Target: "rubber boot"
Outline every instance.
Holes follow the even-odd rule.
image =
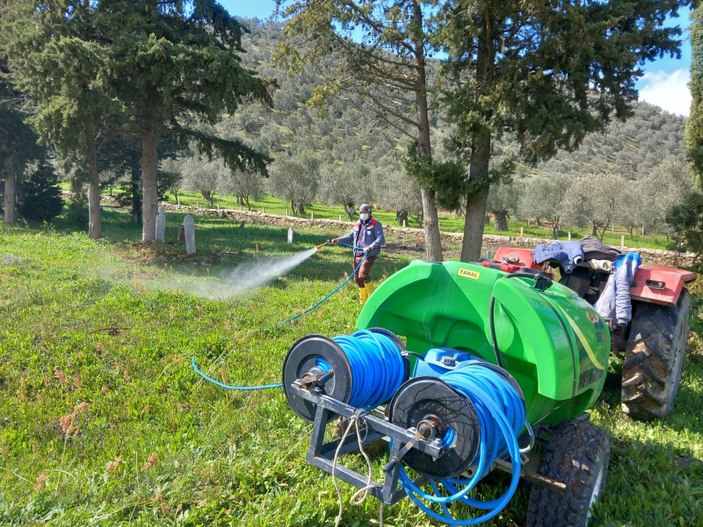
[[[368,292],[366,288],[367,287],[359,287],[360,303],[363,307],[368,297]]]
[[[367,282],[369,283],[366,283],[365,287],[367,294],[367,300],[371,295],[375,289],[375,285],[371,282]]]

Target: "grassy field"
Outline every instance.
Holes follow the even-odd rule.
[[[605,233],[604,242],[616,246],[620,246],[621,236],[625,236],[625,246],[635,248],[644,248],[667,249],[670,241],[662,234],[640,235],[636,233],[632,236],[624,229],[619,228]],[[517,236],[522,231],[525,237],[551,239],[553,231],[548,227],[543,227],[518,221],[509,220],[508,225],[509,231],[496,231],[492,222],[485,226],[485,234],[491,234]],[[272,214],[287,215],[291,213],[290,205],[283,200],[265,194],[258,201],[253,199],[250,203],[252,211],[262,211]],[[347,219],[341,206],[331,206],[320,204],[314,204],[305,208],[308,218],[313,214],[315,218],[336,219]],[[444,212],[440,212],[440,229],[445,232],[463,232],[464,226],[464,218],[458,215]],[[205,207],[209,204],[196,192],[180,191],[179,195],[180,203],[184,205]],[[373,214],[385,225],[401,226],[396,219],[395,212],[376,209]],[[214,200],[214,205],[222,208],[241,209],[233,196],[221,196],[217,195]],[[568,227],[563,230],[559,239],[566,240],[570,229],[574,241],[590,234],[590,230],[582,228]],[[418,217],[410,217],[407,227],[422,228],[421,222]],[[170,196],[170,201],[175,202],[174,197]]]
[[[108,209],[105,216],[105,240],[95,243],[60,220],[54,228],[40,230],[0,227],[0,526],[104,526],[123,525],[234,526],[333,525],[338,506],[332,479],[304,462],[310,425],[295,417],[281,390],[230,393],[203,381],[191,369],[190,359],[194,354],[205,371],[234,384],[278,383],[283,359],[292,342],[309,333],[333,335],[351,333],[359,308],[355,288],[351,284],[312,313],[288,325],[271,325],[308,307],[336,287],[350,269],[348,252],[328,247],[289,274],[260,290],[225,300],[212,300],[191,294],[193,284],[261,257],[295,254],[339,233],[313,229],[297,233],[295,245],[286,245],[286,229],[252,225],[240,230],[220,218],[198,218],[198,255],[186,259],[182,244],[166,243],[147,248],[132,242],[140,237],[126,214]],[[692,318],[694,333],[674,414],[650,425],[631,421],[619,411],[619,363],[612,363],[606,391],[591,412],[592,420],[610,432],[613,450],[606,491],[591,524],[599,526],[703,526],[703,359],[699,317],[701,290],[694,291]],[[385,526],[436,526],[406,500],[385,510]],[[343,526],[377,525],[378,502],[371,498],[359,508],[347,505],[353,489],[342,483],[346,501]],[[523,526],[528,490],[522,487],[507,509],[487,526]],[[388,275],[408,264],[409,256],[389,255],[378,261],[377,276]],[[170,215],[166,239],[173,239],[181,217]],[[383,460],[376,460],[377,478]],[[500,492],[500,485],[485,492]]]

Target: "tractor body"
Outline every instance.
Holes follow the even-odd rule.
[[[612,335],[612,350],[623,357],[622,398],[622,410],[636,419],[646,420],[666,416],[671,412],[677,395],[685,356],[689,329],[689,300],[686,286],[697,278],[694,272],[661,265],[644,264],[639,266],[630,290],[633,317],[629,325],[624,328],[615,328]],[[581,266],[570,274],[563,274],[560,281],[592,305],[598,300],[610,275],[609,272],[591,269]],[[493,262],[511,271],[524,267],[540,270],[541,266],[534,263],[531,249],[502,247],[496,251]]]

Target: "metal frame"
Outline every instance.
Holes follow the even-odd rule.
[[[445,451],[438,439],[428,441],[424,439],[412,428],[408,429],[402,428],[382,418],[327,396],[319,388],[306,389],[298,380],[291,384],[291,393],[313,403],[316,407],[315,417],[306,462],[358,488],[368,487],[368,477],[341,464],[339,460],[343,455],[359,451],[356,434],[350,434],[345,440],[339,451],[339,455],[335,464],[335,454],[342,438],[325,443],[324,439],[327,426],[337,416],[345,418],[361,417],[366,425],[366,433],[362,443],[363,447],[383,438],[391,440],[390,461],[384,468],[385,476],[383,483],[372,481],[368,492],[388,506],[394,503],[406,496],[405,491],[397,485],[402,456],[412,447],[435,458],[442,456]],[[539,465],[539,456],[532,456],[522,467],[520,476],[529,481],[561,492],[567,487],[564,483],[546,477],[538,473],[536,469]],[[512,474],[511,464],[501,459],[497,459],[492,467]],[[413,481],[415,485],[420,486],[428,480],[425,476],[420,476]]]
[[[384,469],[386,475],[382,483],[373,481],[368,492],[387,505],[392,505],[407,495],[398,485],[400,465],[400,453],[409,443],[414,448],[435,458],[439,457],[445,452],[439,440],[428,442],[419,438],[414,429],[404,429],[370,413],[360,413],[360,410],[321,393],[314,393],[305,389],[297,381],[291,385],[292,393],[309,401],[317,406],[308,453],[306,457],[307,462],[359,488],[367,487],[369,478],[339,463],[339,457],[359,450],[356,434],[348,436],[340,449],[336,465],[334,458],[341,439],[336,439],[327,443],[324,442],[326,428],[335,415],[346,418],[362,417],[367,427],[367,432],[362,444],[367,445],[380,439],[391,438],[390,461]],[[415,485],[421,485],[427,480],[423,475],[414,480]]]

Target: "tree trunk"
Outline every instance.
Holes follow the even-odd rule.
[[[142,135],[142,152],[141,163],[143,192],[142,205],[142,242],[153,242],[155,239],[155,227],[158,202],[157,185],[157,167],[158,155],[157,150],[159,139],[159,135],[154,118],[147,118],[145,124],[145,128]]]
[[[494,213],[495,217],[495,221],[494,226],[496,231],[508,231],[507,212],[503,211],[499,211]]]
[[[132,217],[133,223],[139,226],[142,226],[142,207],[140,183],[140,171],[137,165],[133,164],[132,169],[130,186],[131,184],[132,202]]]
[[[408,224],[409,214],[407,210],[398,210],[400,211],[396,211],[396,219],[401,226],[405,223],[406,226]]]
[[[428,111],[425,54],[424,55],[425,44],[421,34],[422,28],[422,10],[419,0],[413,0],[413,21],[417,30],[414,37],[414,44],[416,56],[416,76],[415,94],[418,128],[418,153],[430,161],[432,157],[430,134],[430,127]],[[435,201],[434,191],[422,188],[421,195],[423,214],[423,227],[425,236],[426,256],[428,261],[442,262],[442,251],[438,217]]]
[[[465,226],[461,255],[461,260],[465,262],[473,262],[480,259],[486,212],[486,206],[489,193],[489,186],[487,182],[476,191],[469,194],[467,198]],[[487,180],[491,145],[490,131],[483,129],[474,141],[469,173],[469,180],[480,182]]]
[[[487,124],[480,123],[474,126],[471,131],[471,158],[469,172],[469,181],[477,185],[478,190],[470,193],[467,198],[466,217],[461,255],[461,260],[465,262],[477,261],[481,257],[481,252],[487,201],[489,193],[488,172],[491,149],[491,133]],[[485,1],[482,5],[484,30],[479,33],[476,57],[476,65],[475,80],[478,87],[475,96],[479,98],[489,92],[493,88],[495,71],[491,16],[489,3]],[[488,109],[483,116],[485,123],[491,123],[493,110]]]
[[[5,150],[4,168],[5,176],[4,189],[3,218],[4,224],[15,224],[17,219],[16,214],[16,175],[14,165],[15,148],[13,144],[9,143],[9,138]]]
[[[477,191],[468,195],[467,200],[465,225],[464,228],[464,236],[461,254],[461,261],[468,262],[475,262],[480,258],[484,226],[485,213],[489,190],[488,184]]]
[[[97,164],[97,156],[96,139],[95,134],[89,126],[86,130],[86,139],[89,169],[89,187],[88,192],[89,214],[89,227],[88,231],[91,239],[98,239],[102,237],[101,219],[99,178]]]
[[[599,236],[597,226],[595,222],[592,222],[592,224],[591,235],[594,236],[598,237]]]

